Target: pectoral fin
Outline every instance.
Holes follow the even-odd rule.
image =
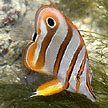
[[[64,90],[66,88],[64,88],[62,83],[59,81],[61,80],[55,79],[53,80],[52,80],[43,84],[40,86],[38,88],[36,92],[34,92],[35,94],[30,97],[41,95],[46,96],[58,93]]]

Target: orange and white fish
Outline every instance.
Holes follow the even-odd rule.
[[[43,95],[44,96],[50,95],[61,92],[61,91],[66,90],[73,92],[75,92],[86,95],[87,97],[93,101],[96,99],[91,86],[92,73],[89,69],[88,62],[88,57],[87,52],[84,41],[81,35],[76,26],[72,24],[72,22],[61,12],[56,8],[52,6],[43,6],[37,11],[35,21],[35,30],[32,36],[32,40],[31,41],[27,46],[25,50],[23,59],[24,63],[25,66],[30,69],[37,72],[41,72],[47,74],[53,75],[57,78],[55,79],[50,81],[38,87],[39,88],[35,91],[33,96]]]

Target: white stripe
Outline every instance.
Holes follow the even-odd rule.
[[[59,79],[61,80],[63,84],[65,84],[66,76],[68,70],[74,55],[80,44],[80,40],[79,35],[75,28],[72,27],[73,33],[73,35],[66,49],[61,62],[58,74]]]
[[[71,88],[76,91],[76,77],[78,73],[78,72],[80,69],[80,67],[84,59],[85,55],[85,45],[81,50],[79,54],[78,55],[74,68],[69,81]]]
[[[42,9],[44,10],[41,10],[40,14],[38,15],[36,28],[37,28],[37,33],[38,35],[38,30],[39,20],[42,13],[46,8]]]
[[[36,32],[33,32],[32,37],[32,41],[35,33]]]
[[[38,59],[41,48],[42,43],[47,33],[47,29],[45,24],[43,20],[41,18],[41,26],[40,24],[41,33],[38,41],[37,42],[37,47],[35,53],[35,58],[34,63],[35,65]],[[35,28],[39,29],[38,28],[40,17],[43,11],[47,9],[51,9],[51,8],[45,8],[42,10],[41,11],[38,17],[37,22],[37,27]],[[52,8],[53,13],[54,12],[55,12],[56,9]],[[57,13],[56,14],[57,16]],[[59,14],[59,13],[58,12],[58,14]],[[37,29],[37,31],[38,31],[38,30]],[[37,32],[37,34],[38,34],[38,33]]]
[[[59,22],[59,26],[56,32],[52,38],[51,41],[48,46],[45,54],[45,65],[44,69],[49,73],[52,73],[53,75],[53,70],[57,55],[61,45],[62,44],[64,40],[67,35],[68,31],[68,26],[65,19],[64,18],[61,14],[56,12],[56,14],[59,14],[56,16],[60,17],[58,18]]]
[[[41,24],[40,27],[41,31],[39,39],[37,42],[37,47],[35,51],[35,56],[34,63],[35,65],[38,59],[39,55],[42,45],[42,43],[47,34],[47,29],[45,24],[43,20],[41,20]]]
[[[37,47],[35,51],[35,56],[34,59],[35,57],[34,62],[35,65],[38,59],[41,48],[42,43],[47,33],[47,29],[45,24],[43,20],[41,18],[41,23],[40,28],[41,32],[39,38],[39,40],[37,42]],[[38,14],[36,29],[37,27],[37,36],[39,33],[38,32],[38,28],[40,17],[42,13],[45,9],[47,9],[48,8],[44,8],[43,11],[42,9],[39,15]]]
[[[80,77],[80,82],[79,91],[78,92],[82,94],[86,94],[85,95],[87,94],[86,87],[86,78],[87,66],[87,60],[86,60],[83,72],[81,76]]]
[[[95,100],[88,88],[88,86],[86,84],[86,77],[88,64],[88,59],[86,59],[86,62],[84,68],[83,73],[80,77],[80,84],[78,93],[84,94],[85,95],[90,99],[93,101],[95,101]],[[89,74],[89,78],[91,78],[92,77],[90,73]]]

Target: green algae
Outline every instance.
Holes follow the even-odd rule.
[[[13,108],[15,105],[15,108],[41,108],[39,107],[46,108],[56,108],[54,107],[61,108],[83,108],[87,107],[92,108],[97,108],[100,106],[96,103],[94,103],[92,102],[84,96],[82,95],[73,94],[69,92],[65,91],[61,92],[61,93],[50,96],[45,97],[41,96],[36,97],[32,98],[30,98],[30,96],[32,93],[31,88],[34,86],[30,87],[30,86],[28,87],[24,85],[12,84],[13,85],[6,84],[8,85],[0,85],[0,92],[2,92],[2,95],[0,96],[2,99],[1,101],[0,99],[0,103],[2,103],[1,107],[2,106],[4,108]]]

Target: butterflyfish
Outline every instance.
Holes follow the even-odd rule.
[[[96,98],[93,91],[92,86],[91,88],[92,73],[89,68],[88,61],[88,56],[85,44],[83,39],[79,31],[75,25],[58,9],[56,7],[50,6],[43,6],[36,12],[35,21],[35,28],[33,33],[31,37],[31,41],[30,41],[25,49],[23,59],[24,65],[28,68],[34,71],[43,73],[55,76],[55,79],[54,79],[39,86],[32,96],[36,96],[40,95],[45,96],[52,95],[60,92],[64,90],[66,90],[86,95],[90,100],[94,102]]]

